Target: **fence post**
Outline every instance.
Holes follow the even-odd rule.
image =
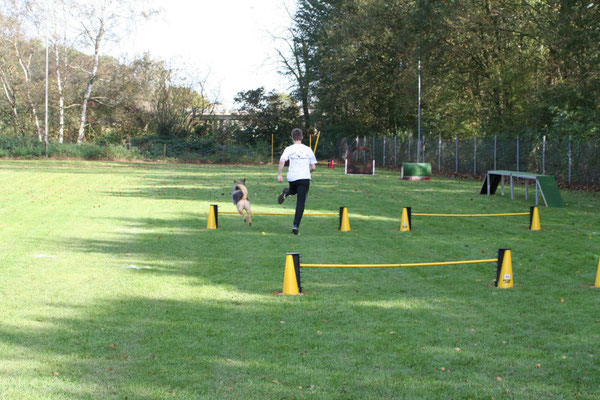
[[[375,135],[373,135],[373,151],[371,153],[372,157],[373,155],[373,160],[378,160],[375,157]]]
[[[163,146],[163,159],[166,160],[166,143],[164,143]]]
[[[498,169],[497,168],[497,137],[495,134],[494,139],[494,155],[493,153],[494,159],[494,170]]]
[[[441,133],[439,134],[438,143],[438,171],[441,171],[441,142],[442,144],[441,137]]]
[[[544,135],[543,137],[543,141],[542,158],[542,174],[546,175],[545,174],[545,160],[546,142],[546,135]]]
[[[456,134],[455,139],[455,169],[456,171],[454,172],[458,173],[458,137]]]
[[[396,168],[397,164],[397,134],[395,134],[394,137],[394,165]]]
[[[569,186],[571,183],[571,177],[572,159],[572,155],[571,140],[571,136],[569,136],[568,147],[568,180]]]
[[[366,147],[366,136],[367,135],[363,136],[363,146]],[[367,153],[363,152],[363,163],[366,162],[366,154]],[[357,146],[360,146],[360,140],[358,135],[357,138]],[[374,148],[372,154],[374,160]]]
[[[386,158],[386,139],[384,135],[383,140],[383,158],[382,165],[385,166]]]
[[[478,137],[474,136],[474,153],[473,170],[473,174],[476,175],[477,167],[476,168],[477,156],[477,138]]]
[[[516,140],[516,167],[517,171],[520,171],[519,166],[519,135],[517,135]]]

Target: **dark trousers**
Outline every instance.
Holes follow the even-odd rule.
[[[294,225],[299,227],[303,214],[308,191],[309,191],[310,179],[301,179],[293,182],[289,182],[289,195],[297,195],[296,207],[294,221]]]

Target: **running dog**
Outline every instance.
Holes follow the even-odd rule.
[[[243,218],[246,223],[246,216],[247,216],[249,226],[252,226],[251,213],[251,208],[250,203],[248,199],[248,191],[245,184],[246,180],[245,178],[241,181],[234,181],[232,196],[233,204],[236,205],[238,211]],[[246,211],[246,215],[243,213],[244,209]]]

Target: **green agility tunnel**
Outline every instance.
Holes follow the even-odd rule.
[[[401,175],[402,179],[407,180],[430,180],[431,174],[431,163],[412,163],[404,162],[402,165],[402,170]]]

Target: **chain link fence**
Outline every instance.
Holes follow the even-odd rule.
[[[422,136],[420,148],[415,137],[379,137],[371,136],[347,137],[338,141],[337,152],[330,147],[327,152],[320,153],[320,157],[344,159],[347,152],[359,145],[364,146],[371,150],[371,155],[378,166],[389,167],[400,167],[403,162],[429,162],[433,171],[462,174],[482,174],[489,170],[511,170],[552,175],[559,181],[570,184],[585,185],[600,185],[600,141],[578,141],[570,139],[527,138],[517,137],[509,139],[495,137],[461,140],[457,138],[453,140],[443,139],[439,136]]]

